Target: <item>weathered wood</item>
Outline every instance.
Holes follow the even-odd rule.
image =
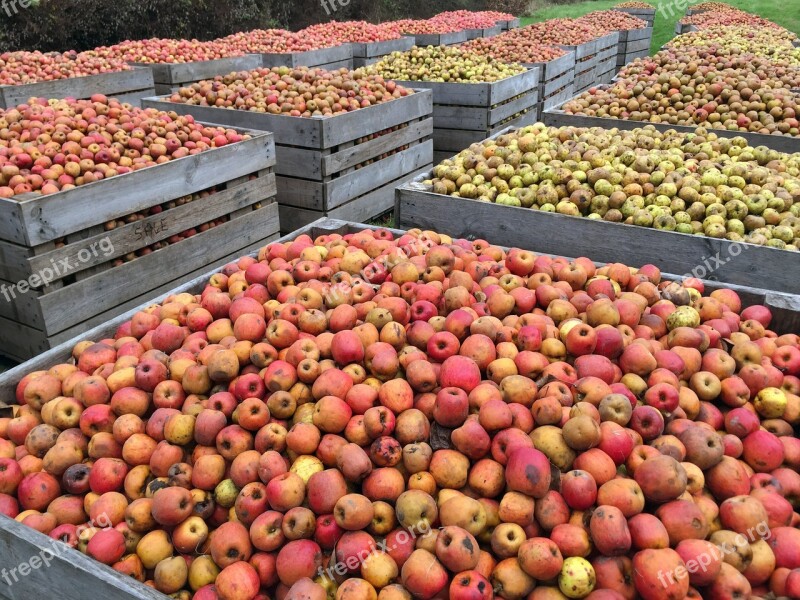
[[[203,198],[153,214],[141,220],[107,231],[100,225],[70,235],[66,245],[36,254],[33,249],[27,249],[12,243],[0,241],[0,256],[13,256],[16,262],[7,265],[15,270],[0,268],[0,278],[16,280],[28,277],[33,274],[41,273],[46,269],[55,270],[54,265],[67,264],[71,267],[63,276],[75,275],[118,257],[135,251],[188,229],[198,226],[275,195],[276,191],[275,176],[271,173],[264,173],[262,177],[229,184],[227,188]]]
[[[207,79],[211,79],[219,75],[224,75],[236,71],[243,71],[255,69],[262,66],[262,57],[258,54],[248,54],[243,56],[222,58],[212,60],[183,63],[129,63],[136,66],[149,68],[152,72],[153,78],[156,84],[179,86]]]
[[[263,239],[278,230],[277,209],[274,198],[264,200],[262,207],[194,236],[88,278],[38,296],[29,293],[24,295],[26,301],[33,302],[42,322],[42,329],[50,336],[85,321],[97,313],[113,308],[140,290],[146,290],[174,280],[177,264],[183,272],[205,267],[212,261],[236,251],[248,244]]]
[[[282,53],[261,53],[261,66],[272,68],[282,66],[297,67],[301,66],[314,67],[321,67],[321,66],[342,61],[350,61],[353,57],[353,48],[351,44],[341,44],[343,45],[300,52]]]
[[[654,25],[656,9],[630,8],[613,8],[615,10],[627,13],[644,20],[647,22],[649,27],[652,27]]]
[[[280,204],[324,212],[329,211],[376,188],[381,187],[432,162],[433,145],[431,141],[425,141],[366,166],[342,175],[327,182],[318,182],[279,176],[277,180],[279,192],[278,197]]]
[[[473,143],[481,141],[504,129],[511,127],[520,127],[536,122],[538,118],[538,107],[535,106],[526,112],[496,126],[485,130],[439,129],[434,127],[433,141],[435,153],[448,152],[450,157],[468,147]]]
[[[487,38],[502,34],[503,28],[501,25],[495,25],[495,26],[483,28],[469,29],[466,30],[467,34],[467,40],[470,40],[480,38]]]
[[[404,35],[411,37],[415,40],[415,45],[420,46],[434,46],[459,44],[467,41],[467,34],[465,29],[460,31],[437,34],[411,34],[405,33]]]
[[[521,23],[519,18],[513,18],[515,19],[502,20],[496,21],[502,27],[503,31],[507,31],[512,29],[519,28]]]
[[[396,51],[402,52],[411,49],[414,45],[414,40],[406,36],[396,39],[365,43],[361,42],[352,42],[351,45],[353,54],[353,58],[371,58],[384,56]]]
[[[574,96],[574,81],[560,91],[543,99],[539,113],[540,119],[544,111],[556,106],[561,106],[565,101]]]
[[[527,69],[526,71],[498,81],[489,83],[428,82],[424,81],[397,81],[398,84],[408,87],[421,88],[432,90],[434,104],[465,106],[479,106],[486,107],[497,104],[537,87],[539,82],[539,69]]]
[[[59,598],[63,600],[85,600],[89,596],[109,600],[163,600],[167,597],[155,590],[96,561],[76,550],[8,517],[0,514],[0,553],[3,557],[3,565],[9,569],[23,565],[30,567],[24,576],[15,575],[8,580],[0,580],[0,595],[10,600],[29,600],[33,598]]]
[[[32,97],[85,99],[90,97],[94,94],[103,94],[111,97],[126,96],[133,92],[142,92],[155,88],[152,73],[149,69],[134,68],[129,70],[79,77],[12,86],[0,86],[0,108],[7,108],[25,103]]]
[[[272,165],[274,161],[274,138],[270,133],[252,132],[251,139],[171,161],[151,167],[46,196],[31,194],[0,200],[0,239],[24,245],[33,246],[62,237],[88,227],[161,204],[190,193],[198,192],[236,177],[252,173]]]
[[[697,126],[677,125],[618,119],[567,114],[558,108],[552,108],[545,111],[541,116],[542,121],[548,125],[559,126],[591,127],[614,128],[629,130],[650,126],[662,132],[673,130],[680,132],[692,133],[696,131]],[[782,152],[791,153],[800,152],[800,138],[789,136],[763,134],[712,128],[707,128],[708,131],[727,138],[742,137],[752,146],[764,146]]]
[[[400,206],[397,223],[442,231],[453,236],[503,240],[506,244],[554,254],[573,256],[589,256],[603,262],[629,262],[631,255],[642,263],[653,263],[667,273],[687,273],[700,266],[715,279],[744,286],[756,280],[766,289],[787,293],[796,293],[800,272],[800,261],[789,251],[725,240],[571,216],[460,198],[451,198],[431,193],[419,180],[402,187],[398,190]],[[706,264],[714,265],[715,269],[707,268]],[[722,263],[717,265],[712,256]]]
[[[396,188],[422,174],[430,171],[432,164],[428,164],[415,171],[387,184],[380,188],[324,213],[307,209],[280,205],[280,216],[282,231],[291,232],[310,223],[326,214],[332,218],[348,220],[365,221],[376,217],[393,209]]]
[[[184,115],[189,114],[202,121],[217,123],[233,127],[273,132],[277,144],[301,146],[312,148],[327,149],[428,114],[432,111],[432,94],[426,90],[418,90],[416,93],[355,111],[329,117],[309,118],[276,115],[231,109],[181,104],[169,102],[162,98],[143,99],[143,105]]]

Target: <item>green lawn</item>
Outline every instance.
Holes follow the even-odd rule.
[[[783,0],[779,2],[775,0],[728,0],[728,4],[745,11],[767,18],[800,35],[800,0]],[[547,5],[534,11],[531,16],[522,19],[523,24],[538,22],[557,17],[578,17],[592,11],[610,9],[622,0],[592,0],[573,4]],[[647,0],[652,4],[663,9],[656,12],[652,50],[654,52],[674,36],[675,23],[683,16],[684,10],[677,10],[677,3],[673,0],[663,0],[659,2]],[[668,14],[671,6],[673,14]]]

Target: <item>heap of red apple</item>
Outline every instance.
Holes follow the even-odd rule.
[[[502,19],[514,18],[509,16],[500,17],[493,11],[476,12],[465,10],[455,10],[440,13],[430,19],[433,22],[451,23],[460,30],[465,29],[479,29],[490,28],[496,26],[498,20]]]
[[[111,46],[99,47],[94,50],[101,56],[114,58],[133,63],[185,63],[212,60],[229,57],[241,56],[245,53],[219,40],[205,41],[164,38],[152,38],[144,40],[127,40]]]
[[[397,32],[403,34],[419,35],[426,34],[443,34],[461,31],[461,28],[452,23],[442,21],[405,19],[392,22],[388,24]]]
[[[241,53],[282,53],[301,52],[318,49],[323,46],[309,36],[302,35],[282,29],[262,29],[236,33],[219,40],[220,42]]]
[[[38,52],[19,51],[0,53],[0,85],[19,85],[113,72],[128,70],[132,68],[120,59],[102,57],[93,51],[85,52],[43,53]]]
[[[0,511],[164,593],[197,600],[400,599],[574,598],[666,600],[800,595],[800,442],[791,429],[800,424],[800,336],[771,332],[772,313],[764,306],[743,307],[737,292],[722,288],[707,294],[700,280],[669,283],[652,264],[637,269],[616,263],[598,267],[585,257],[572,261],[414,230],[397,238],[385,229],[273,244],[220,270],[199,294],[181,293],[134,315],[112,338],[82,342],[73,349],[74,361],[27,374],[17,386],[15,418],[0,419]]]
[[[627,8],[628,9],[655,9],[654,5],[644,2],[636,0],[631,0],[618,3],[614,8],[621,9]],[[693,5],[693,9],[697,8]]]
[[[463,44],[459,47],[489,57],[497,61],[528,64],[549,62],[565,54],[565,50],[556,46],[541,44],[528,38],[527,34],[517,34],[517,30],[512,30],[497,36],[486,38],[477,38]]]
[[[325,46],[331,46],[354,42],[364,43],[384,41],[398,39],[402,36],[391,23],[374,24],[363,21],[349,21],[343,22],[331,21],[310,26],[300,31],[298,35],[322,41]]]
[[[52,194],[103,179],[119,175],[250,138],[233,130],[196,123],[191,116],[172,116],[154,109],[141,109],[96,95],[87,100],[60,100],[32,99],[31,103],[0,111],[0,197],[6,198],[25,193]]]
[[[185,104],[229,108],[300,117],[334,115],[364,108],[413,93],[414,91],[385,80],[380,76],[345,70],[329,71],[316,68],[300,67],[296,68],[276,67],[271,69],[264,68],[221,76],[184,87],[170,97],[168,101]]]
[[[647,22],[641,19],[621,11],[615,10],[599,10],[588,13],[577,19],[579,21],[602,26],[608,32],[641,29],[647,27]]]
[[[541,44],[558,45],[579,45],[607,35],[607,30],[599,23],[590,22],[567,18],[558,18],[528,25],[518,30],[518,35],[522,35]]]
[[[724,9],[720,9],[708,10],[684,17],[679,21],[683,25],[693,25],[700,29],[712,26],[725,25],[739,25],[751,28],[765,28],[784,29],[783,27],[765,18],[730,7]]]

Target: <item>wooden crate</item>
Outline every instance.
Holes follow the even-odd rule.
[[[653,27],[646,28],[620,31],[620,35],[617,52],[616,65],[619,67],[624,65],[639,57],[648,55],[652,41]]]
[[[302,66],[329,69],[344,67],[352,69],[353,47],[349,44],[343,44],[339,46],[301,52],[281,53],[261,53],[261,66],[270,68],[281,66],[298,67]]]
[[[467,40],[470,40],[480,38],[486,38],[493,37],[500,34],[503,30],[502,26],[498,24],[494,26],[486,28],[466,29],[467,36]]]
[[[182,114],[192,114],[199,120],[223,124],[241,129],[254,129],[272,131],[276,139],[278,201],[282,206],[314,212],[318,217],[358,200],[365,219],[377,216],[387,209],[376,200],[377,191],[431,164],[433,159],[432,92],[418,89],[417,93],[364,109],[326,118],[306,118],[170,103],[161,98],[145,99],[145,105]],[[374,202],[373,213],[369,215],[370,202]],[[283,208],[284,215],[292,211]],[[379,137],[368,138],[383,132]]]
[[[469,83],[398,81],[401,85],[431,89],[433,96],[433,137],[434,161],[451,156],[474,142],[479,141],[508,126],[535,121],[538,116],[537,110],[538,98],[539,70],[535,68],[493,83]]]
[[[543,112],[540,116],[541,120],[548,125],[561,126],[616,128],[630,130],[646,126],[651,126],[662,132],[671,130],[690,133],[695,132],[698,126],[657,123],[600,117],[566,114],[561,110],[561,106],[551,108]],[[752,147],[763,146],[782,152],[791,153],[800,152],[800,137],[764,134],[708,128],[709,131],[726,138],[743,137]]]
[[[595,80],[594,85],[601,83],[609,83],[616,72],[616,67],[618,46],[618,42],[611,42],[614,40],[606,40],[605,43],[608,44],[599,48],[595,58]]]
[[[496,21],[501,27],[503,31],[507,31],[521,27],[521,23],[519,18],[513,18],[515,19],[504,20]]]
[[[696,26],[691,24],[683,24],[677,21],[675,28],[675,34],[680,35],[698,30]]]
[[[467,41],[467,33],[465,29],[460,31],[437,34],[403,34],[414,39],[415,46],[438,46],[443,45],[448,46],[462,43]]]
[[[411,49],[414,45],[414,40],[407,35],[398,39],[367,43],[351,43],[353,50],[353,64],[354,68],[358,68],[370,65],[380,61],[387,56],[396,51],[403,52]]]
[[[130,63],[134,65],[151,69],[155,85],[155,94],[160,95],[171,94],[186,86],[196,82],[213,78],[219,75],[225,75],[231,72],[256,69],[262,66],[262,57],[258,54],[249,54],[244,56],[215,59],[215,60],[181,63]]]
[[[425,174],[398,188],[395,221],[398,226],[438,230],[453,236],[503,241],[507,245],[528,248],[535,251],[571,257],[586,256],[598,261],[630,263],[632,256],[641,264],[653,263],[666,273],[684,274],[706,261],[715,268],[711,279],[746,287],[755,281],[766,290],[786,295],[800,311],[800,296],[796,295],[800,271],[800,262],[792,252],[750,244],[740,244],[725,240],[546,212],[433,194],[424,182],[432,176]],[[719,259],[725,264],[717,265],[710,257]],[[800,329],[800,321],[795,321],[795,332]]]
[[[102,94],[138,106],[141,98],[152,95],[155,88],[152,72],[148,69],[134,68],[130,70],[58,80],[11,86],[0,86],[0,109],[5,109],[27,102],[31,97],[44,98],[65,98],[86,99],[95,94]]]
[[[649,27],[653,27],[655,19],[656,9],[630,8],[613,8],[613,10],[624,12],[631,15],[646,21]]]
[[[608,49],[617,45],[618,34],[614,32],[579,45],[560,45],[561,48],[574,52],[575,58],[574,81],[574,93],[580,93],[596,84],[597,65],[600,57],[607,58]]]
[[[574,51],[568,51],[564,55],[548,62],[524,64],[527,68],[538,68],[540,73],[539,78],[539,114],[550,107],[559,105],[574,95],[575,55]]]
[[[0,212],[6,225],[0,232],[0,287],[5,301],[0,303],[0,353],[18,359],[26,359],[119,313],[160,289],[167,289],[276,234],[279,228],[276,195],[274,142],[270,133],[252,132],[252,139],[49,196],[31,195],[0,201]],[[226,222],[148,253],[136,253],[180,233],[223,218]],[[211,190],[215,192],[183,204],[185,197]],[[104,226],[106,222],[124,223],[109,230]],[[115,266],[115,261],[126,256],[133,259]],[[31,289],[19,288],[19,282],[27,282]]]

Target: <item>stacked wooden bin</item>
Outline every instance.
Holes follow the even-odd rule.
[[[503,32],[503,26],[499,23],[494,26],[483,28],[466,29],[467,40],[472,40],[472,39],[493,37]]]
[[[643,8],[614,8],[614,10],[626,13],[646,21],[648,27],[653,27],[656,13],[656,8],[647,9]]]
[[[457,31],[437,34],[403,34],[414,40],[414,45],[419,46],[447,46],[459,44],[467,41],[467,34],[466,30]]]
[[[528,64],[523,65],[529,68],[539,70],[538,103],[538,111],[537,118],[545,110],[559,105],[574,95],[575,59],[575,53],[567,50],[564,55],[547,62]]]
[[[343,68],[353,69],[353,48],[351,44],[342,44],[342,45],[306,51],[285,53],[261,53],[261,66],[270,68],[282,66],[295,67],[316,67],[328,70]]]
[[[353,66],[356,68],[363,67],[377,62],[393,52],[397,51],[401,52],[409,50],[414,46],[414,39],[408,36],[404,36],[397,39],[366,43],[358,42],[354,42],[350,44],[353,52]]]
[[[473,143],[487,138],[499,130],[509,126],[519,126],[537,121],[538,116],[539,86],[539,68],[532,68],[514,76],[491,83],[465,83],[447,82],[397,81],[400,85],[430,89],[433,95],[433,138],[434,162],[438,162],[455,154]]]
[[[19,360],[28,359],[173,287],[277,237],[279,229],[274,169],[275,155],[273,135],[252,131],[250,139],[50,195],[28,194],[0,200],[0,291],[5,297],[0,304],[0,354]]]
[[[245,129],[271,131],[275,137],[277,155],[276,174],[282,231],[291,231],[325,215],[361,221],[375,217],[393,208],[394,187],[431,167],[433,159],[433,145],[430,138],[433,131],[431,91],[421,89],[416,93],[366,108],[329,117],[307,118],[171,103],[162,98],[145,99],[143,105],[181,114],[190,114],[199,120]]]
[[[616,57],[618,41],[618,32],[611,33],[578,45],[562,45],[561,48],[573,52],[575,57],[574,84],[574,93],[580,93],[599,83],[603,82],[598,76],[605,76],[609,71],[613,71],[616,66]]]
[[[638,29],[622,30],[619,33],[619,39],[616,63],[617,71],[623,66],[638,58],[649,56],[653,30],[652,26]]]
[[[262,66],[262,59],[260,54],[249,54],[244,56],[223,58],[213,60],[182,63],[131,63],[137,66],[151,68],[155,86],[155,93],[159,95],[177,92],[181,88],[203,80],[212,79],[219,75],[226,75],[232,72],[256,69]]]
[[[0,110],[26,103],[31,97],[44,98],[65,98],[86,99],[96,94],[101,94],[138,106],[141,98],[151,96],[155,89],[153,74],[150,69],[133,67],[129,70],[19,85],[0,86]]]

